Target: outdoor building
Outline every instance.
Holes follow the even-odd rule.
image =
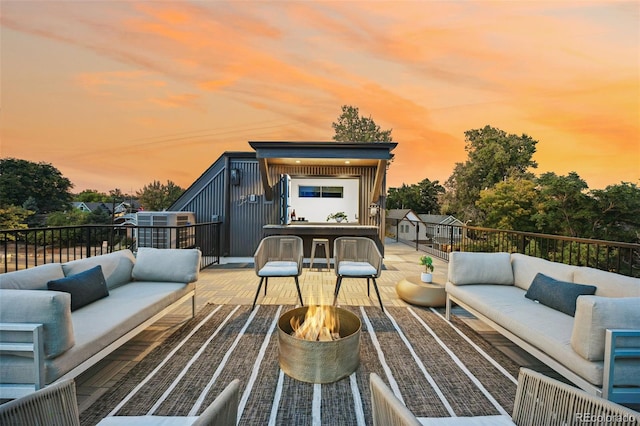
[[[263,236],[275,233],[300,235],[305,241],[305,254],[310,253],[310,242],[313,237],[323,236],[331,241],[338,235],[368,236],[374,239],[383,252],[386,179],[387,166],[396,143],[295,142],[249,142],[253,152],[225,152],[194,182],[168,210],[194,212],[197,222],[222,221],[221,235],[222,255],[233,257],[251,256]],[[328,216],[343,211],[348,219],[340,224]]]
[[[464,225],[461,221],[453,216],[449,215],[420,214],[419,217],[425,224],[426,230],[426,238],[429,245],[436,249],[446,251],[452,240],[453,241],[458,241],[462,236],[462,225]]]
[[[407,241],[416,241],[416,239],[424,239],[425,224],[418,215],[410,209],[389,209],[386,216],[387,235],[393,236],[400,240]]]

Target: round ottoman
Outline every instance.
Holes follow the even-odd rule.
[[[396,284],[396,292],[401,299],[411,304],[420,306],[437,307],[441,307],[445,306],[446,296],[444,285],[436,283],[424,283],[420,280],[420,276],[411,276],[403,279]]]

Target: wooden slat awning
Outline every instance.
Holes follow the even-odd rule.
[[[250,141],[250,145],[256,152],[256,157],[259,163],[261,177],[266,200],[273,200],[273,183],[270,179],[270,167],[274,164],[289,164],[294,165],[300,163],[322,165],[344,165],[348,160],[351,165],[376,167],[376,177],[371,196],[372,202],[377,202],[380,196],[388,162],[392,157],[391,152],[398,144],[394,142],[297,142],[275,141],[266,142]]]

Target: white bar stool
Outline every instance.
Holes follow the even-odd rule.
[[[320,246],[323,247],[327,263],[327,267],[330,271],[331,268],[329,254],[329,240],[322,238],[314,238],[312,241],[312,246],[310,262],[310,269],[314,268],[313,267],[316,250],[316,247]],[[322,268],[318,268],[319,270]]]

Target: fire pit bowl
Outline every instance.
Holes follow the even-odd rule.
[[[333,315],[337,315],[340,322],[339,339],[330,341],[311,341],[292,336],[291,319],[299,318],[302,322],[309,307],[299,307],[284,313],[278,321],[279,360],[281,369],[289,376],[300,381],[311,383],[331,383],[346,377],[356,370],[359,364],[359,353],[361,322],[357,316],[349,311],[336,307],[328,307]]]

